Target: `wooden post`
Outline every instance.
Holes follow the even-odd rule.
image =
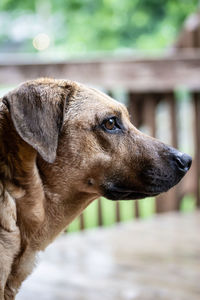
[[[157,136],[156,135],[156,111],[157,99],[157,95],[153,94],[146,94],[144,97],[144,102],[143,117],[143,121],[145,125],[147,125],[150,130],[149,134],[153,137]]]
[[[85,226],[84,221],[84,217],[83,213],[82,213],[79,218],[80,218],[80,230],[84,230]]]
[[[120,214],[120,203],[118,200],[116,203],[116,222],[120,222],[121,219]]]
[[[137,128],[141,126],[142,122],[142,115],[144,99],[142,98],[144,98],[142,94],[139,94],[130,92],[128,96],[129,98],[128,104],[128,108],[131,118],[131,120],[134,126],[137,127]]]
[[[102,211],[102,207],[101,198],[100,198],[96,201],[98,201],[98,226],[103,226],[103,220]]]
[[[135,218],[139,218],[140,214],[139,213],[139,205],[138,200],[134,200],[134,212]]]
[[[169,104],[170,111],[170,115],[171,131],[171,143],[174,148],[176,148],[178,147],[178,143],[177,126],[177,114],[176,105],[176,101],[175,97],[173,93],[171,93],[166,96],[166,100]]]

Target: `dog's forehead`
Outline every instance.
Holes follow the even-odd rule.
[[[101,113],[103,113],[118,114],[118,113],[126,115],[128,118],[128,112],[125,106],[119,102],[110,97],[104,93],[97,90],[93,88],[89,88],[84,86],[80,86],[80,88],[77,94],[76,95],[76,104],[79,105],[81,110],[86,110],[89,112],[94,113],[94,111]]]

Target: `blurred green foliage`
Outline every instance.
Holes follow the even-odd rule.
[[[129,49],[151,50],[165,47],[173,42],[185,18],[193,12],[197,10],[198,4],[198,0],[90,0],[31,0],[27,1],[21,0],[0,0],[0,52],[2,49],[11,49],[16,52],[21,51],[31,52],[36,51],[32,45],[32,40],[37,33],[45,32],[51,37],[51,46],[48,51],[53,50],[64,51],[68,54],[82,54],[94,51],[112,51],[118,49],[124,50]],[[22,38],[17,36],[20,35],[20,25]]]

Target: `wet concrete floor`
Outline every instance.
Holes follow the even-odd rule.
[[[106,228],[92,230],[81,233],[69,234],[60,237],[40,255],[37,267],[34,272],[23,285],[16,300],[200,300],[200,212],[186,214],[173,213],[157,216],[150,220],[135,221],[124,224],[117,225],[111,228]]]

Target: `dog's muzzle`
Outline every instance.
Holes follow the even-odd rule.
[[[138,180],[139,184],[128,182],[121,179],[115,180],[116,181],[108,180],[106,185],[103,186],[103,193],[105,197],[111,200],[130,200],[141,199],[147,197],[151,197],[156,196],[161,193],[167,191],[179,182],[187,172],[190,168],[192,163],[192,159],[188,154],[182,153],[175,149],[170,147],[166,147],[165,151],[161,153],[159,163],[157,160],[155,165],[153,159],[151,165],[145,166],[142,170],[138,171]],[[123,175],[117,177],[123,178]]]

